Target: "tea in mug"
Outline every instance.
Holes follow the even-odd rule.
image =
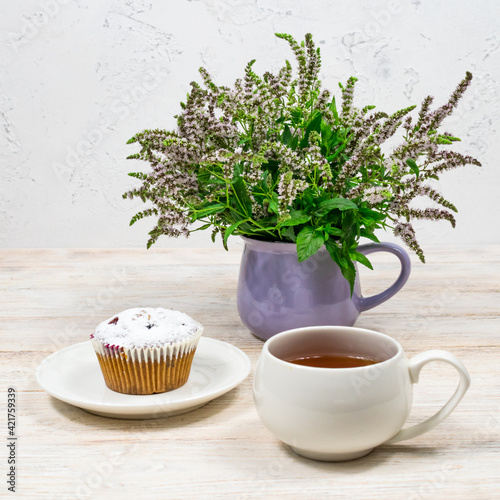
[[[348,368],[361,367],[375,364],[381,361],[360,356],[353,356],[342,354],[320,354],[316,355],[308,355],[285,359],[284,360],[291,363],[304,366],[323,368]]]

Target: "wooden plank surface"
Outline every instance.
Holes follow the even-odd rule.
[[[210,498],[251,499],[256,498],[421,499],[499,499],[500,495],[500,247],[426,250],[427,264],[414,263],[409,283],[395,298],[358,318],[357,326],[383,331],[401,342],[409,356],[430,348],[447,349],[463,359],[472,377],[471,389],[452,415],[436,429],[413,440],[379,448],[361,460],[342,463],[321,463],[298,457],[263,428],[254,408],[251,387],[253,371],[263,342],[252,336],[240,321],[236,308],[236,287],[242,245],[234,245],[229,253],[221,249],[140,250],[136,249],[37,249],[0,251],[0,372],[2,407],[6,407],[8,386],[18,389],[17,497],[61,499]],[[206,336],[229,342],[246,352],[252,361],[252,374],[237,388],[194,412],[156,420],[134,421],[98,417],[52,398],[38,387],[34,374],[37,366],[47,355],[61,348],[87,339],[97,323],[117,312],[135,306],[162,306],[183,310],[204,324]],[[423,370],[420,383],[415,388],[414,406],[408,422],[418,422],[439,409],[453,391],[457,381],[455,370],[433,363]],[[384,289],[397,273],[391,256],[373,256],[377,271],[361,273],[365,296]],[[7,448],[3,447],[2,476],[7,472]],[[7,495],[7,482],[1,482],[0,496]],[[7,418],[1,431],[7,439]]]

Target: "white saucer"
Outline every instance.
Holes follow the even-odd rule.
[[[95,353],[90,341],[76,344],[65,348],[47,357],[39,366],[36,373],[37,380],[41,387],[55,398],[101,416],[130,419],[145,419],[176,415],[196,409],[234,388],[248,376],[251,366],[248,356],[236,347],[218,340],[202,337],[199,342],[194,358],[189,378],[185,385],[176,390],[160,394],[146,395],[128,395],[115,392],[106,387]]]

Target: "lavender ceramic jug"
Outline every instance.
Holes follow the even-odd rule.
[[[350,296],[349,284],[324,247],[306,261],[298,263],[295,243],[267,242],[243,237],[245,245],[241,263],[237,295],[237,306],[242,321],[253,334],[262,339],[266,340],[279,332],[299,327],[329,325],[352,326],[361,312],[368,310],[384,302],[394,295],[404,286],[410,274],[411,266],[407,253],[399,246],[388,243],[379,243],[360,245],[357,250],[366,255],[377,252],[390,252],[399,258],[401,269],[398,279],[387,290],[370,297],[362,297],[358,276],[356,279],[353,296]]]

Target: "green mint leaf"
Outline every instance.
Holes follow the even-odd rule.
[[[342,255],[340,248],[332,240],[328,240],[325,242],[325,246],[331,257],[334,262],[342,268],[347,268],[348,266],[346,259]]]
[[[250,218],[252,214],[252,205],[251,201],[247,192],[246,185],[244,181],[241,177],[237,177],[232,184],[235,196],[233,199],[234,205],[242,211],[246,216]]]
[[[296,210],[298,211],[291,211],[290,214],[291,218],[281,223],[281,226],[293,226],[303,224],[307,222],[311,219],[311,215],[307,215],[307,214],[300,210]]]
[[[349,254],[352,259],[367,267],[373,271],[373,267],[371,263],[365,255],[359,252],[355,251],[356,252],[352,252]]]
[[[332,259],[339,267],[343,276],[349,283],[351,297],[352,297],[356,275],[356,269],[349,257],[345,258],[342,251],[335,243],[328,239],[325,244],[326,248],[330,255]]]
[[[281,233],[282,237],[293,242],[296,242],[296,237],[294,229],[292,226],[288,226],[290,227],[286,227]]]
[[[415,161],[412,159],[407,159],[406,162],[410,168],[410,169],[418,178],[419,174],[419,168]]]
[[[339,236],[339,237],[343,236],[344,233],[343,232],[340,228],[334,227],[327,227],[326,230],[327,233],[332,236]]]
[[[348,267],[347,269],[342,267],[340,268],[343,276],[348,281],[350,289],[350,296],[352,297],[353,294],[356,275],[356,269],[351,261],[348,261]]]
[[[277,214],[279,213],[278,200],[278,196],[276,192],[272,192],[272,198],[267,200],[269,202],[268,211],[272,213]]]
[[[234,223],[224,231],[224,235],[223,242],[224,247],[227,247],[227,241],[229,237],[242,223],[247,222],[250,220],[248,219],[241,219]]]
[[[207,223],[203,225],[197,228],[198,229],[191,230],[191,232],[199,231],[207,229],[213,225],[211,223]]]
[[[307,226],[301,230],[296,239],[298,260],[301,262],[305,260],[315,254],[321,247],[325,241],[325,236],[322,232],[318,231],[311,227]]]
[[[309,143],[309,136],[312,131],[319,132],[321,131],[321,127],[322,117],[321,113],[316,113],[314,117],[309,123],[306,128],[305,134],[300,144],[300,148],[306,148]]]
[[[357,206],[353,201],[342,198],[335,198],[326,200],[320,203],[317,208],[314,212],[314,215],[320,217],[327,214],[329,212],[334,209],[338,209],[342,211],[347,210],[357,210]]]
[[[200,168],[200,169],[197,174],[198,182],[203,184],[207,183],[210,179],[211,175],[211,172],[208,170]]]
[[[292,134],[288,125],[285,125],[285,126],[282,139],[283,144],[288,145],[289,145],[292,138]]]
[[[360,206],[359,211],[362,215],[377,221],[385,220],[387,217],[387,215],[367,208],[365,207],[361,207]]]
[[[360,236],[363,237],[367,238],[375,242],[379,243],[380,241],[378,238],[374,233],[362,228],[360,231]]]
[[[335,123],[335,125],[339,125],[340,122],[337,108],[336,103],[335,97],[333,97],[331,102],[329,106],[330,111],[332,112],[334,117]]]
[[[294,135],[290,143],[289,147],[293,150],[295,150],[296,149],[298,145],[299,137],[298,135]]]
[[[292,119],[292,124],[296,126],[299,125],[302,120],[303,114],[302,109],[298,108],[297,108],[290,110],[290,115]]]
[[[226,205],[219,203],[215,203],[217,204],[210,205],[198,211],[193,214],[194,218],[194,220],[203,218],[203,217],[224,211],[226,209]]]

